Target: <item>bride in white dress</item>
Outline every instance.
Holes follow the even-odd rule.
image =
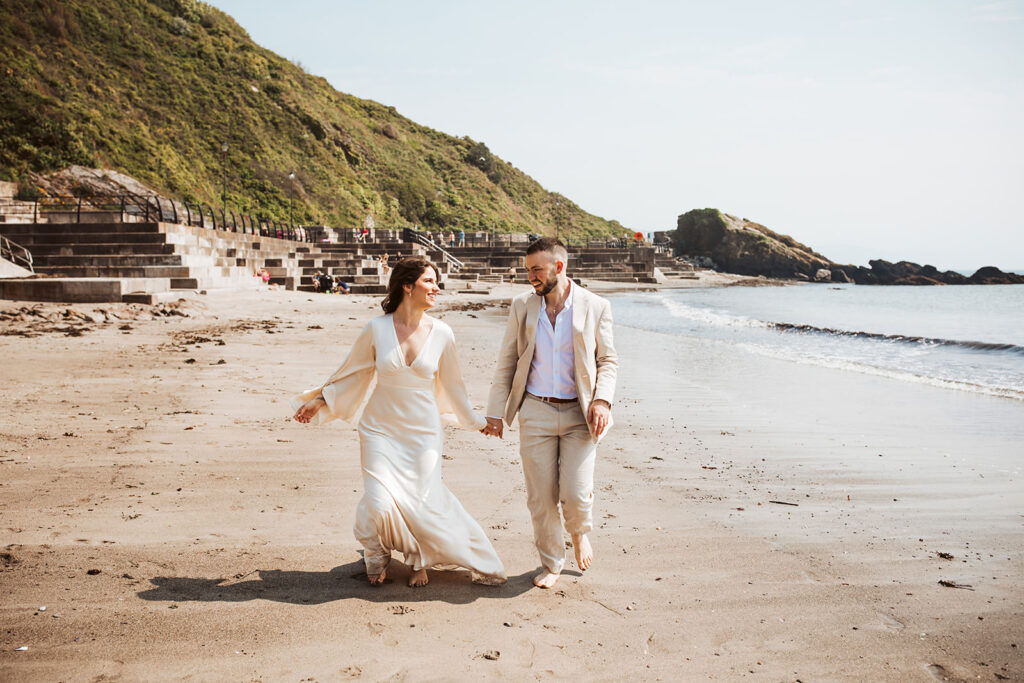
[[[425,259],[407,258],[394,266],[383,305],[385,315],[372,319],[363,329],[343,364],[323,385],[299,395],[292,402],[297,422],[321,424],[337,418],[352,422],[365,400],[366,405],[358,424],[364,492],[358,506],[354,528],[356,538],[363,544],[367,576],[371,584],[383,583],[393,550],[401,552],[412,571],[409,586],[426,585],[428,568],[467,568],[478,583],[497,584],[506,581],[504,567],[483,530],[441,481],[443,439],[442,418],[466,429],[480,430],[487,421],[472,410],[461,374],[451,328],[440,320],[425,315],[439,293],[437,268]]]

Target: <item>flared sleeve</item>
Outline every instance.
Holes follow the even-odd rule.
[[[296,411],[305,403],[322,394],[326,402],[309,422],[318,425],[337,419],[352,422],[365,401],[370,390],[375,376],[376,352],[374,342],[373,321],[365,326],[353,345],[347,357],[340,367],[320,386],[306,391],[293,398],[290,405]]]
[[[483,428],[487,423],[485,418],[474,411],[469,399],[460,368],[453,333],[446,326],[444,345],[439,361],[437,374],[435,378],[435,393],[442,420],[448,424],[469,430],[478,430]]]

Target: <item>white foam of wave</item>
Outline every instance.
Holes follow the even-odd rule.
[[[882,367],[852,360],[814,354],[777,347],[771,347],[753,343],[737,342],[734,346],[759,355],[798,363],[848,371],[938,387],[1024,401],[1024,390],[1008,387],[993,386],[960,380],[955,380],[924,375],[908,371]]]
[[[673,317],[680,318],[721,327],[768,328],[767,322],[730,314],[717,310],[690,306],[665,297],[659,297],[660,301],[668,310]]]

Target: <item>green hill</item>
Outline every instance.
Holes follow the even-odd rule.
[[[379,225],[457,226],[465,229],[553,233],[557,224],[563,235],[623,233],[622,225],[588,214],[563,196],[547,191],[522,171],[491,154],[484,143],[435,131],[399,115],[394,108],[345,94],[295,64],[255,44],[244,29],[222,11],[192,0],[0,0],[0,179],[23,181],[73,164],[124,171],[163,194],[219,206],[223,182],[229,207],[286,219],[290,193],[294,194],[296,221],[337,226],[358,225],[369,212]]]

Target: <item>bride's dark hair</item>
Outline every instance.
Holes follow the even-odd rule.
[[[387,292],[381,304],[385,313],[389,314],[395,312],[403,300],[405,285],[413,285],[428,267],[433,269],[438,283],[440,283],[440,274],[438,268],[427,259],[420,257],[408,257],[394,264],[387,287]]]

